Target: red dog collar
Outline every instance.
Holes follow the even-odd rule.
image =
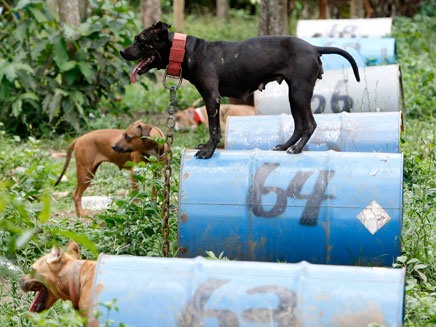
[[[206,122],[204,118],[200,113],[198,109],[195,109],[194,107],[190,107],[184,110],[188,111],[192,111],[194,115],[194,120],[197,124],[204,123]]]
[[[201,117],[197,111],[194,111],[194,119],[197,124],[203,123],[203,121]]]
[[[174,35],[169,57],[169,63],[167,69],[167,75],[179,77],[181,72],[181,65],[184,59],[185,51],[185,47],[187,36],[186,34],[174,33]]]

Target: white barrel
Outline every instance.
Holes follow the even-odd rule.
[[[379,37],[384,37],[390,35],[392,31],[392,18],[372,18],[370,19],[337,19],[315,20],[299,20],[297,26],[297,32],[296,30],[297,37],[340,37],[345,38],[368,37],[378,38]]]
[[[360,68],[359,70],[361,81],[357,82],[351,69],[325,71],[323,79],[317,81],[315,87],[311,105],[313,113],[363,112],[380,112],[399,111],[403,110],[402,99],[401,75],[399,65],[387,65],[385,66],[379,66]],[[256,113],[258,115],[290,114],[290,106],[288,98],[288,87],[285,81],[280,85],[276,82],[269,82],[263,92],[257,91],[254,93]]]

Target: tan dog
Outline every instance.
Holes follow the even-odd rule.
[[[175,120],[175,130],[178,131],[189,128],[194,129],[201,123],[208,124],[208,118],[206,109],[205,105],[201,107],[196,109],[192,107],[178,112],[174,114]],[[227,130],[226,129],[226,123],[227,117],[232,116],[251,116],[255,115],[255,108],[251,106],[245,105],[223,104],[220,107],[220,125],[223,131]]]
[[[71,240],[66,247],[67,251],[65,252],[54,246],[50,253],[37,260],[31,267],[32,273],[24,276],[21,280],[20,285],[25,292],[36,291],[37,293],[29,309],[30,312],[40,312],[50,308],[59,299],[66,300],[70,300],[76,310],[80,310],[81,314],[92,320],[92,290],[96,261],[86,260],[80,260],[80,252],[78,244]],[[95,320],[88,325],[97,326],[98,322]]]
[[[131,169],[132,188],[137,188],[133,175],[134,175],[133,168],[123,166],[128,160],[137,163],[141,161],[147,161],[147,158],[153,155],[162,157],[166,150],[166,146],[161,146],[152,138],[156,136],[163,139],[164,135],[160,129],[138,121],[129,126],[127,130],[113,129],[108,129],[96,130],[79,137],[70,144],[67,154],[66,161],[61,174],[55,184],[58,185],[69,164],[73,150],[75,152],[77,179],[78,182],[77,187],[73,194],[73,198],[77,216],[84,216],[84,212],[81,199],[84,192],[89,185],[95,174],[99,166],[103,162],[111,162],[117,165],[121,169]],[[129,146],[122,151],[114,144],[128,142]]]

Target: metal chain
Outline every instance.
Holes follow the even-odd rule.
[[[167,121],[167,125],[168,131],[166,135],[166,142],[168,149],[166,156],[166,164],[164,172],[165,179],[164,184],[164,194],[162,206],[163,218],[162,232],[163,236],[162,250],[164,257],[168,257],[169,249],[169,245],[168,236],[170,232],[170,228],[168,223],[170,215],[170,206],[171,184],[171,177],[172,173],[171,162],[173,158],[172,148],[171,148],[173,141],[173,130],[175,126],[175,122],[174,115],[175,111],[176,91],[180,86],[182,81],[181,72],[179,77],[174,77],[179,79],[178,83],[174,86],[170,86],[166,83],[167,73],[165,72],[163,83],[166,88],[170,90],[170,98],[167,110],[168,114]]]

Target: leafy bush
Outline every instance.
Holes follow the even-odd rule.
[[[436,110],[436,60],[434,55],[436,52],[436,20],[435,18],[418,14],[412,18],[396,17],[395,20],[394,36],[397,40],[397,44],[398,60],[401,65],[406,113],[409,118],[427,117],[434,117]]]
[[[107,103],[113,107],[116,92],[120,93],[124,92],[124,86],[128,84],[130,65],[119,56],[119,49],[130,43],[139,27],[135,23],[134,14],[129,8],[126,1],[113,2],[108,0],[90,1],[92,8],[92,15],[76,28],[62,27],[48,9],[43,0],[20,0],[14,10],[5,13],[6,20],[0,32],[0,101],[2,105],[1,118],[5,123],[6,131],[22,135],[43,135],[72,130],[79,131],[82,125],[87,124],[89,115],[98,117],[100,113],[98,107],[102,98],[108,98]],[[14,14],[19,13],[19,20]]]
[[[142,79],[144,84],[131,84],[126,87],[125,91],[125,96],[121,98],[119,106],[125,111],[133,113],[140,113],[143,115],[150,115],[158,113],[166,112],[169,99],[169,92],[159,81],[155,82],[149,79]],[[202,100],[201,96],[194,86],[185,82],[177,94],[177,96],[175,104],[178,109],[182,110],[191,106],[195,103],[200,106]]]
[[[98,215],[98,223],[104,226],[103,235],[104,242],[99,241],[101,245],[100,249],[102,252],[114,254],[127,254],[143,256],[161,256],[162,252],[161,248],[163,240],[162,231],[162,221],[163,183],[162,176],[164,169],[164,162],[153,161],[149,163],[141,162],[137,164],[130,162],[129,165],[135,168],[135,177],[139,182],[141,188],[137,191],[133,191],[130,197],[116,200],[113,207]],[[170,244],[170,256],[175,256],[177,252],[177,205],[173,205],[177,202],[176,195],[178,191],[178,181],[176,178],[180,163],[179,151],[175,151],[173,161],[173,175],[171,186],[171,191],[172,197],[170,200],[171,205],[170,212],[169,223],[171,231],[168,240]],[[153,194],[153,187],[157,194]]]
[[[406,326],[434,326],[436,322],[436,266],[435,258],[436,248],[436,226],[434,222],[436,218],[436,132],[434,128],[434,120],[427,122],[409,119],[406,123],[406,129],[402,139],[402,148],[405,153],[404,162],[404,225],[402,238],[403,242],[403,254],[398,259],[398,264],[407,268],[406,297],[406,305],[405,318]]]

